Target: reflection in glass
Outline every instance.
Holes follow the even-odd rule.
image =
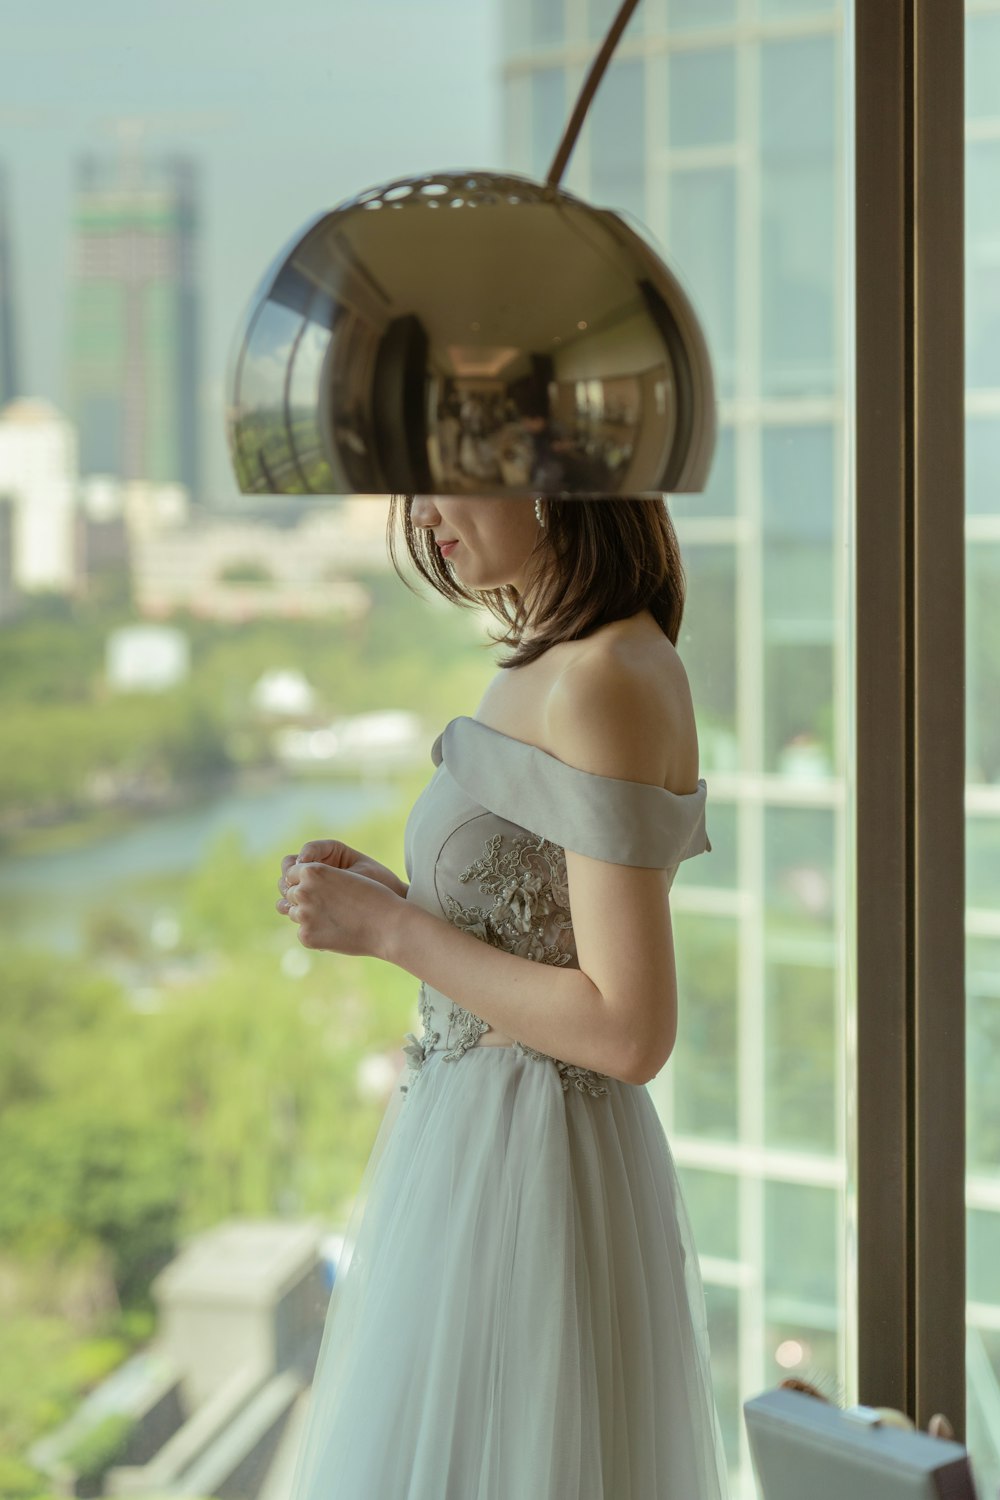
[[[733,1084],[737,1073],[738,1016],[738,944],[736,927],[727,919],[699,916],[690,910],[675,936],[678,991],[681,998],[677,1042],[672,1056],[674,1092],[674,1129],[678,1134],[733,1141],[738,1135],[738,1096]]]
[[[672,495],[670,505],[671,513],[675,520],[687,516],[733,517],[737,509],[736,476],[736,432],[732,424],[721,425],[717,434],[715,454],[705,490],[693,504],[690,497],[683,495]]]
[[[770,42],[761,47],[760,81],[761,101],[761,379],[764,392],[772,396],[822,394],[836,389],[835,358],[834,283],[837,258],[837,225],[833,136],[836,40],[822,36]]]
[[[1000,411],[990,414],[967,416],[965,435],[966,505],[968,515],[1000,515]]]
[[[769,1318],[786,1322],[800,1328],[836,1329],[838,1322],[837,1220],[838,1214],[837,1194],[832,1188],[790,1180],[775,1180],[766,1184],[764,1197],[766,1254],[765,1291]]]
[[[729,166],[675,170],[670,179],[670,230],[666,240],[672,260],[688,274],[693,294],[706,327],[720,397],[735,394],[737,377],[736,308],[737,249],[736,218],[736,172]]]
[[[667,26],[670,31],[682,31],[688,29],[730,24],[736,20],[737,0],[668,0]]]
[[[743,1426],[740,1373],[740,1314],[738,1286],[713,1282],[705,1286],[706,1307],[712,1359],[713,1385],[724,1446],[730,1470],[736,1473],[740,1460]]]
[[[564,66],[538,68],[530,75],[531,119],[531,144],[532,148],[531,175],[539,181],[544,180],[560,142],[565,128],[568,110],[572,101],[568,99],[566,72]]]
[[[1000,138],[970,139],[966,143],[965,172],[966,245],[965,288],[966,380],[968,388],[1000,388],[1000,209]],[[998,97],[993,110],[1000,118],[1000,101]]]
[[[736,1174],[684,1165],[679,1171],[685,1198],[689,1208],[699,1225],[699,1252],[704,1255],[736,1262],[739,1255],[739,1180]]]
[[[668,58],[667,87],[670,144],[673,149],[728,143],[736,138],[736,50],[731,46],[702,50],[683,49],[672,52]]]
[[[965,680],[966,700],[966,956],[967,1342],[966,1346],[967,1440],[982,1495],[1000,1492],[1000,1063],[1000,713],[1000,404],[1000,73],[1000,5],[966,7],[965,64],[965,269],[966,495]]]
[[[966,893],[969,903],[978,906],[1000,905],[1000,890],[991,885],[996,894],[984,897],[980,874],[974,861],[974,850],[987,846],[989,824],[997,818],[996,796],[1000,781],[1000,715],[996,712],[1000,697],[1000,537],[987,537],[970,541],[966,549],[966,603],[967,625],[966,671],[966,757],[968,780],[977,788],[976,819],[967,834],[970,885]]]
[[[841,9],[841,0],[757,0],[758,16],[763,20],[792,20],[819,15],[833,16]]]
[[[808,940],[829,932],[836,917],[837,907],[832,868],[832,813],[826,808],[796,807],[772,807],[767,810],[766,828],[765,901],[770,920],[791,919],[783,932],[791,938],[797,933]]]
[[[997,1213],[971,1209],[968,1216],[968,1243],[967,1247],[968,1273],[968,1297],[971,1302],[1000,1305],[1000,1217]]]
[[[587,122],[591,172],[591,200],[598,204],[611,204],[643,221],[646,213],[645,61],[639,60],[613,60],[594,99]]]
[[[1000,76],[1000,10],[966,13],[966,32],[965,107],[967,122],[995,119],[1000,109],[998,91]]]
[[[967,1157],[969,1171],[996,1180],[1000,1174],[1000,1092],[996,1085],[1000,1074],[1000,938],[971,936],[967,948],[967,1114],[968,1136]],[[969,906],[983,910],[1000,905],[1000,893],[989,894],[981,889],[969,892]],[[989,820],[994,835],[990,840],[996,857],[996,818]],[[992,885],[996,885],[994,864]]]
[[[803,639],[809,626],[787,618],[769,626],[764,658],[764,673],[770,711],[764,727],[765,768],[797,781],[823,782],[834,774],[836,726],[830,699],[834,689],[834,653],[828,642]],[[776,594],[795,595],[807,610],[810,579],[815,583],[819,599],[823,599],[824,581],[830,570],[829,558],[813,546],[784,546],[777,558],[767,557],[766,583]],[[829,633],[825,622],[816,626],[826,638]]]
[[[769,425],[762,431],[762,520],[768,539],[793,538],[823,542],[829,566],[829,555],[835,532],[834,475],[834,430],[830,423],[798,423],[786,426]],[[817,612],[828,621],[832,620],[832,596],[828,588]]]
[[[737,551],[729,541],[723,545],[689,545],[684,551],[686,571],[698,580],[697,587],[689,592],[677,645],[690,677],[703,685],[696,698],[701,766],[707,771],[736,772],[739,767],[737,652]],[[713,868],[702,872],[712,879],[719,866],[713,861],[704,861]],[[689,871],[681,868],[677,880],[689,878]]]
[[[838,1055],[838,1024],[832,932],[810,931],[811,924],[769,931],[765,1031],[765,1133],[769,1146],[832,1153],[837,1149],[838,1092],[841,1083],[840,1072],[830,1064]],[[818,893],[822,890],[822,876],[814,882]],[[779,954],[788,954],[785,962],[779,961]]]
[[[526,10],[531,24],[530,42],[540,44],[557,44],[565,41],[566,29],[566,0],[531,0]]]

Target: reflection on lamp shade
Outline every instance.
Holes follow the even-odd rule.
[[[373,189],[311,220],[276,257],[253,296],[232,344],[227,375],[227,437],[237,483],[243,493],[647,496],[704,489],[714,450],[716,427],[714,387],[706,340],[688,295],[651,245],[614,212],[594,208],[562,189],[514,175],[472,171],[405,179]]]

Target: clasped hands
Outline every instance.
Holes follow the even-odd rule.
[[[277,910],[297,925],[299,941],[304,947],[353,955],[384,956],[386,937],[404,905],[408,887],[389,868],[338,840],[314,840],[305,844],[298,854],[282,857]]]

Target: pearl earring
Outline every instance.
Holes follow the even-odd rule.
[[[535,513],[538,524],[544,526],[545,520],[542,509],[542,504],[541,497],[536,497],[534,504]]]

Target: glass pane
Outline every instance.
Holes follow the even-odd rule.
[[[697,678],[704,684],[698,704],[698,729],[702,769],[707,776],[711,771],[736,772],[739,765],[737,702],[737,629],[736,606],[738,556],[733,545],[691,545],[685,551],[685,566],[690,576],[697,576],[698,588],[689,591],[677,646],[691,678]],[[696,861],[689,861],[679,869],[677,879],[687,881],[702,878],[727,880],[727,870],[735,880],[735,845],[720,848],[721,857],[711,872],[695,870]]]
[[[720,424],[717,430],[715,451],[705,490],[696,494],[679,493],[671,497],[670,506],[672,517],[733,516],[736,511],[736,430],[731,424]]]
[[[968,14],[966,24],[966,65],[965,88],[966,117],[968,121],[995,119],[1000,110],[1000,11]]]
[[[968,819],[966,833],[966,896],[969,907],[987,909],[1000,905],[1000,821],[988,815],[971,814]],[[996,764],[996,734],[978,738],[967,760],[970,775],[977,781],[997,781],[999,776],[984,776],[978,768],[985,764]],[[974,694],[977,698],[982,687],[978,672],[974,678],[969,674],[970,724],[976,712]],[[996,660],[994,655],[989,662],[995,666]]]
[[[1000,541],[982,540],[968,542],[966,552],[966,758],[968,778],[973,785],[993,790],[1000,783],[1000,717],[995,709],[1000,697]],[[984,858],[1000,852],[1000,821],[990,799],[994,791],[983,792],[983,805],[976,808],[967,828],[967,898],[971,906],[995,909],[1000,897],[1000,865],[988,871]]]
[[[769,940],[768,949],[785,949],[791,957],[787,963],[770,962],[767,974],[765,1033],[765,1134],[769,1145],[801,1151],[833,1152],[837,1143],[837,1079],[830,1067],[830,1058],[836,1054],[838,1019],[830,940],[782,934],[780,944]]]
[[[981,1494],[996,1495],[1000,1486],[1000,1093],[1000,735],[1000,539],[997,518],[1000,513],[1000,193],[1000,7],[993,5],[966,14],[965,59],[966,150],[965,155],[966,591],[966,951],[967,1341],[966,1346],[967,1438]]]
[[[835,137],[836,60],[835,39],[831,34],[767,40],[760,48],[760,143],[764,158],[811,156],[816,153],[831,154]]]
[[[664,241],[689,291],[703,325],[712,359],[718,394],[725,397],[735,392],[737,373],[736,332],[737,214],[735,169],[729,166],[674,171],[671,175],[669,225]]]
[[[730,1173],[686,1166],[679,1170],[687,1205],[699,1224],[699,1249],[700,1255],[737,1262],[739,1249],[738,1225],[739,1221],[739,1178]]]
[[[671,895],[679,1000],[678,1040],[669,1064],[649,1086],[680,1169],[706,1284],[717,1405],[730,1463],[732,1500],[753,1500],[755,1487],[745,1459],[742,1401],[791,1375],[811,1380],[839,1398],[855,1399],[849,1288],[847,1089],[852,1072],[846,895],[855,881],[848,860],[849,693],[853,684],[850,595],[850,411],[846,409],[853,318],[848,299],[850,158],[849,19],[840,0],[781,4],[778,0],[664,0],[645,9],[644,55],[625,59],[637,88],[610,93],[588,140],[592,196],[601,182],[624,182],[630,162],[640,168],[649,226],[690,295],[708,340],[717,390],[718,442],[705,492],[668,497],[684,558],[687,594],[677,646],[691,682],[708,803],[709,856],[680,866]],[[982,413],[981,493],[991,493],[991,425],[998,413]],[[991,663],[982,662],[983,738],[990,735]],[[984,1069],[981,1110],[992,1110]]]
[[[645,61],[612,61],[603,79],[588,115],[587,124],[591,169],[591,201],[598,205],[628,212],[644,221],[646,204]]]
[[[767,41],[760,49],[761,265],[762,386],[766,394],[798,396],[832,391],[836,384],[835,361],[834,286],[837,261],[838,191],[834,175],[834,108],[838,58],[836,38],[824,36]]]
[[[762,387],[769,396],[795,396],[830,393],[835,385],[833,306],[832,286],[835,260],[832,165],[827,161],[803,162],[787,160],[763,163],[761,189],[761,259]]]
[[[968,1297],[974,1303],[1000,1304],[1000,1216],[995,1212],[973,1209],[969,1211],[967,1253]]]
[[[967,947],[967,995],[968,1017],[967,1058],[968,1162],[970,1173],[996,1176],[1000,1153],[1000,1090],[996,1086],[1000,1071],[1000,939],[971,937]],[[969,907],[985,905],[970,891]],[[995,910],[998,901],[995,897],[991,904]]]
[[[809,17],[821,14],[829,15],[836,14],[840,7],[840,0],[757,0],[757,13],[761,20],[791,20],[801,17]]]
[[[736,52],[733,46],[706,50],[683,49],[670,54],[667,64],[667,90],[670,144],[672,148],[718,144],[734,140],[736,129]]]
[[[740,1464],[743,1433],[743,1417],[740,1384],[740,1293],[736,1286],[710,1281],[705,1288],[709,1336],[712,1354],[713,1385],[724,1445],[731,1473],[737,1473]]]
[[[828,1188],[800,1181],[769,1181],[764,1194],[765,1270],[765,1296],[769,1319],[806,1328],[837,1328],[837,1195]]]
[[[567,123],[567,94],[565,70],[560,67],[538,69],[531,77],[531,96],[532,118],[530,175],[539,180],[545,179]]]
[[[966,243],[965,269],[966,281],[965,316],[966,350],[966,380],[969,388],[995,390],[1000,389],[1000,191],[1000,139],[968,139],[966,145],[965,217]],[[994,114],[1000,120],[1000,104],[998,100]]]
[[[966,486],[967,510],[970,515],[1000,515],[1000,412],[993,415],[968,415],[966,423]]]
[[[679,994],[684,996],[677,1043],[672,1057],[674,1081],[674,1126],[678,1134],[706,1139],[735,1141],[738,1136],[738,1096],[733,1084],[737,1062],[738,1020],[737,1009],[738,931],[731,919],[701,916],[690,910],[674,935]]]
[[[558,44],[564,42],[566,31],[565,0],[531,0],[528,11],[531,21],[530,42],[538,44]]]
[[[670,33],[730,24],[736,20],[737,0],[668,0],[668,29]]]

